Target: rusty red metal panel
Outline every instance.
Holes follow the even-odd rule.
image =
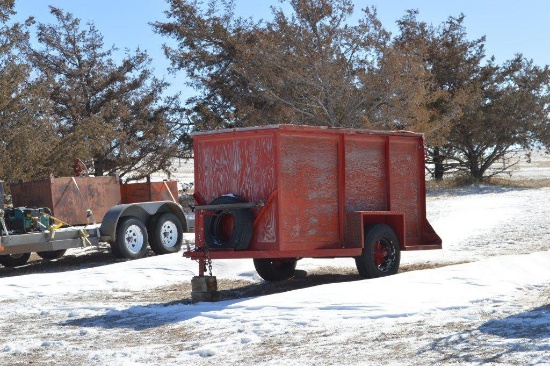
[[[347,211],[345,218],[345,229],[344,246],[347,248],[363,248],[364,236],[362,214],[362,212],[358,211]]]
[[[177,181],[172,181],[152,182],[129,183],[121,184],[120,188],[121,192],[122,203],[133,203],[153,201],[173,201],[177,202],[178,196],[178,192]]]
[[[387,175],[385,149],[386,141],[386,137],[377,135],[366,135],[348,135],[345,141],[346,147],[346,168],[345,205],[346,211],[381,211],[388,210],[387,193]]]
[[[47,207],[51,209],[53,205],[50,179],[39,180],[26,182],[21,181],[17,183],[10,184],[10,189],[12,196],[12,202],[15,207]]]
[[[338,135],[332,134],[326,134],[298,133],[292,130],[292,133],[281,133],[280,142],[280,153],[281,157],[280,178],[281,183],[279,196],[281,207],[284,208],[280,213],[281,228],[285,228],[280,233],[282,249],[310,249],[339,247],[339,227],[340,223],[338,209],[339,205],[338,164]]]
[[[418,157],[418,149],[424,149],[419,140],[395,136],[390,138],[389,146],[390,158],[389,164],[390,186],[390,210],[395,211],[401,211],[405,213],[406,238],[406,245],[421,245],[422,203],[421,197],[425,194],[422,190],[421,182],[424,182],[424,164],[420,165]]]
[[[277,157],[276,140],[277,136],[272,129],[243,131],[239,133],[227,131],[221,134],[207,134],[195,137],[194,143],[195,169],[195,189],[204,199],[208,204],[215,198],[225,194],[232,194],[240,196],[249,201],[266,201],[278,186],[276,166]],[[251,250],[272,249],[277,239],[277,218],[278,204],[276,199],[265,212],[262,218],[262,223],[255,229]],[[196,223],[197,243],[202,246],[204,235],[204,227],[197,224],[202,221],[201,214],[196,213]],[[255,215],[259,214],[260,208],[254,210]]]
[[[96,221],[101,222],[105,213],[113,206],[121,203],[119,180],[115,177],[53,177],[43,180],[16,183],[10,186],[12,193],[14,206],[41,207],[49,207],[55,217],[71,225],[79,225],[91,222],[87,215],[87,209],[91,210]]]

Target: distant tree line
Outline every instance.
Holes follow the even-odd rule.
[[[154,31],[175,41],[175,46],[164,46],[173,72],[183,72],[198,93],[183,104],[178,95],[166,96],[168,84],[152,75],[151,60],[144,50],[127,51],[122,61],[114,61],[115,48],[105,48],[101,34],[92,24],[83,25],[70,13],[51,7],[56,24],[42,24],[30,18],[24,25],[9,22],[15,10],[13,0],[0,0],[0,178],[7,180],[71,174],[72,161],[76,156],[88,163],[92,174],[100,175],[117,173],[128,179],[139,179],[156,170],[169,169],[170,157],[187,155],[190,145],[189,131],[285,123],[390,130],[403,129],[425,133],[430,172],[438,180],[450,171],[465,171],[478,181],[508,168],[510,163],[494,165],[515,151],[550,145],[549,119],[550,71],[548,66],[539,66],[519,54],[502,64],[485,54],[485,38],[468,40],[463,13],[436,26],[420,21],[416,10],[407,11],[397,22],[397,32],[392,35],[381,23],[373,6],[362,9],[358,18],[351,0],[287,0],[279,7],[273,7],[271,19],[258,20],[236,16],[233,1],[168,0],[167,21],[151,23]],[[29,29],[36,28],[37,39],[30,42]]]
[[[511,152],[549,144],[549,68],[538,66],[520,54],[501,65],[485,54],[485,38],[468,40],[463,15],[452,16],[440,25],[430,25],[419,20],[417,10],[410,10],[397,22],[398,30],[393,36],[383,27],[374,8],[364,8],[354,25],[349,21],[355,10],[351,0],[287,0],[291,13],[274,6],[271,19],[261,21],[235,16],[233,1],[210,1],[207,5],[191,0],[171,0],[167,22],[153,23],[155,31],[177,41],[177,47],[166,47],[165,52],[175,70],[182,70],[200,93],[191,100],[190,117],[198,130],[220,128],[285,123],[381,129],[406,129],[426,133],[428,159],[434,177],[441,180],[447,171],[467,171],[476,181],[496,172],[488,169]],[[501,170],[509,166],[500,164]]]

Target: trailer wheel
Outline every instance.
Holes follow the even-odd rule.
[[[165,254],[178,252],[181,247],[183,239],[183,226],[175,214],[169,212],[161,214],[152,220],[149,232],[149,244],[152,250],[157,254]]]
[[[396,235],[389,225],[381,224],[375,224],[366,228],[365,244],[361,256],[355,258],[357,268],[360,275],[365,278],[376,278],[396,274],[398,270],[400,262],[400,246]]]
[[[252,239],[253,233],[253,217],[251,209],[247,208],[241,208],[237,209],[225,209],[216,211],[212,214],[205,215],[204,223],[205,233],[205,243],[210,248],[232,248],[236,250],[243,250],[247,249]],[[209,203],[213,205],[220,204],[227,204],[242,203],[246,202],[243,198],[235,196],[220,196]]]
[[[112,255],[116,258],[123,258],[122,254],[120,253],[118,249],[117,244],[116,242],[110,242],[111,251]]]
[[[41,257],[42,259],[51,260],[58,259],[62,257],[65,254],[66,250],[64,249],[60,249],[62,250],[49,251],[37,252],[37,255]]]
[[[118,225],[116,235],[116,241],[115,239],[113,254],[122,258],[137,259],[141,258],[147,253],[148,240],[146,227],[137,217],[123,217]]]
[[[297,263],[297,259],[293,258],[267,259],[255,258],[253,260],[255,268],[258,274],[266,281],[272,282],[286,280],[290,278],[294,275]]]
[[[24,265],[28,261],[30,257],[30,253],[21,253],[23,254],[18,254],[0,255],[0,262],[3,266],[11,268]]]

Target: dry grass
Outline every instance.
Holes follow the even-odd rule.
[[[493,177],[488,180],[487,184],[499,186],[519,188],[539,188],[550,187],[550,178],[524,179],[509,179]]]
[[[550,187],[550,178],[538,178],[534,179],[532,178],[528,179],[493,177],[487,178],[481,183],[468,176],[456,176],[441,181],[429,180],[426,181],[426,188],[429,190],[438,190],[465,187],[476,184],[481,184],[493,186],[515,188],[521,188],[532,189]]]

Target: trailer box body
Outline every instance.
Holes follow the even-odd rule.
[[[195,191],[199,201],[206,203],[226,194],[238,195],[249,202],[263,202],[264,206],[254,207],[253,212],[255,217],[253,238],[247,250],[238,256],[263,257],[291,256],[302,257],[330,256],[331,252],[344,256],[347,248],[361,248],[363,244],[363,228],[370,223],[385,223],[393,227],[399,237],[402,249],[441,249],[441,241],[426,219],[423,135],[410,132],[386,132],[287,125],[272,126],[194,133],[195,178]],[[205,245],[204,213],[196,212],[196,243],[199,248]],[[223,254],[214,254],[212,258],[223,258]]]
[[[172,181],[152,182],[149,179],[147,182],[127,183],[120,186],[122,202],[125,203],[132,203],[152,201],[177,201],[178,193],[177,181],[171,180]]]
[[[10,185],[14,207],[46,207],[52,210],[53,216],[71,225],[83,225],[91,222],[91,218],[87,216],[87,210],[90,209],[97,221],[101,221],[105,213],[113,206],[121,203],[120,185],[116,176],[106,176],[104,177],[52,177],[45,179],[16,183]]]
[[[52,177],[45,179],[11,184],[10,188],[14,207],[46,207],[52,210],[53,216],[71,225],[84,225],[91,222],[92,218],[87,216],[87,209],[91,210],[96,221],[100,222],[108,210],[115,205],[155,201],[177,201],[177,181],[131,183],[121,184],[117,176],[101,176],[99,177]]]

